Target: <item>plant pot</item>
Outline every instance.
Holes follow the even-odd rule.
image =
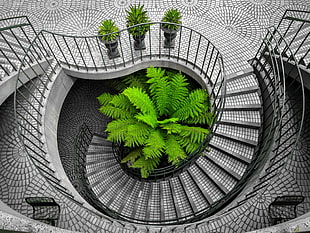
[[[134,42],[134,49],[137,50],[142,50],[146,49],[145,42],[144,43],[145,35],[144,33],[143,35],[135,36],[133,36]]]
[[[105,45],[108,50],[107,52],[108,52],[109,59],[111,59],[115,58],[120,57],[120,55],[119,51],[117,47],[118,47],[118,39],[116,39],[112,41],[103,41]]]
[[[178,33],[180,26],[178,29],[174,30],[169,29],[163,26],[161,26],[161,27],[164,32],[164,38],[165,36],[164,44],[164,48],[174,48],[175,46],[175,39],[177,35],[177,31]]]

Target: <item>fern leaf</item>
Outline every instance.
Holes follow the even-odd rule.
[[[207,94],[205,90],[199,89],[195,89],[197,90],[192,91],[189,95],[183,102],[179,109],[174,112],[171,117],[175,117],[178,118],[183,121],[189,118],[194,118],[198,116],[198,115],[202,113],[202,109],[204,109],[204,103],[207,97]]]
[[[125,95],[121,93],[122,94],[114,95],[110,103],[111,104],[116,107],[126,110],[132,113],[133,115],[136,111],[135,107],[133,106],[129,100]]]
[[[156,115],[146,114],[148,115],[145,115],[140,113],[136,115],[135,118],[140,121],[143,122],[148,125],[152,127],[153,128],[155,128],[158,124],[158,123]]]
[[[152,170],[154,170],[158,166],[160,162],[160,158],[157,158],[147,159],[143,156],[141,157],[135,161],[131,167],[136,168],[140,168],[140,170],[142,178],[147,178],[149,176],[149,172]]]
[[[188,87],[187,89],[188,83],[186,82],[186,78],[180,73],[175,73],[171,78],[170,84],[169,87],[170,99],[171,109],[170,111],[179,109],[179,108],[184,100],[188,95],[189,94]]]
[[[114,142],[124,142],[128,131],[128,126],[135,124],[138,121],[135,119],[116,119],[109,123],[107,126],[106,132],[109,132],[109,136],[106,139]]]
[[[184,125],[181,126],[181,130],[179,134],[179,135],[183,137],[187,137],[192,141],[190,142],[195,143],[199,144],[202,143],[210,132],[208,129],[206,129],[199,127],[182,126]]]
[[[153,115],[157,115],[154,104],[150,98],[145,92],[140,89],[142,88],[129,87],[131,88],[128,88],[123,92],[128,98],[132,104],[144,114],[146,115],[148,114]]]
[[[142,156],[143,155],[142,153],[142,149],[140,148],[138,148],[132,151],[125,157],[121,160],[121,164],[122,163],[130,162],[132,165],[136,160],[137,158]]]
[[[147,72],[146,77],[151,78],[160,78],[164,76],[165,72],[165,70],[163,70],[160,68],[156,68],[152,66],[151,65],[148,69],[147,67]],[[152,80],[151,82],[149,81],[146,83],[152,83]]]
[[[169,119],[165,119],[161,121],[157,121],[157,123],[161,124],[174,123],[178,122],[179,118],[167,118]]]
[[[137,73],[129,75],[122,80],[123,83],[126,84],[127,87],[135,87],[140,88],[144,91],[146,91],[148,87],[148,85],[146,83],[147,79],[143,73],[139,72],[141,73]]]
[[[124,119],[133,118],[133,114],[130,112],[123,109],[119,108],[109,105],[105,106],[101,106],[99,109],[99,111],[106,115],[106,116],[111,117],[115,119],[119,119],[124,118]]]
[[[204,112],[200,114],[197,117],[193,118],[189,118],[183,121],[182,122],[182,123],[193,124],[201,124],[205,125],[210,126],[212,125],[216,117],[215,112]]]
[[[181,130],[182,125],[175,123],[170,123],[162,125],[161,124],[161,128],[165,130],[167,130],[167,134],[173,134],[171,133],[178,134],[182,131]]]
[[[143,152],[146,159],[153,158],[161,158],[164,151],[165,151],[165,147],[166,145],[164,137],[161,131],[159,130],[153,130],[150,134],[146,142],[146,144],[144,148],[143,147]]]
[[[190,138],[184,137],[182,137],[178,136],[177,139],[182,148],[186,151],[187,155],[188,154],[192,153],[199,148],[200,144],[197,143],[193,143]]]
[[[141,122],[137,122],[137,120],[134,124],[128,125],[127,130],[127,135],[125,135],[125,146],[132,147],[141,146],[145,144],[148,137],[150,133],[151,129],[151,127]]]
[[[177,138],[173,135],[168,135],[167,138],[166,145],[167,143],[166,149],[166,153],[168,156],[168,162],[170,162],[174,165],[175,165],[180,161],[186,158],[187,156],[185,152],[177,140]]]
[[[97,98],[100,104],[101,105],[105,105],[109,104],[109,102],[113,99],[113,95],[112,95],[108,93],[104,93],[99,96]]]

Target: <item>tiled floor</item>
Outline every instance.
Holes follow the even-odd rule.
[[[242,69],[247,65],[247,60],[253,57],[260,43],[259,41],[264,34],[264,28],[273,25],[277,24],[286,9],[310,9],[309,0],[211,0],[166,0],[162,1],[156,0],[149,1],[145,0],[106,0],[102,1],[96,0],[85,1],[81,0],[36,0],[21,1],[1,1],[0,6],[1,17],[3,18],[20,15],[27,15],[37,30],[43,29],[66,34],[77,35],[96,35],[98,26],[103,19],[111,18],[115,20],[120,29],[125,28],[125,22],[126,10],[130,4],[143,3],[152,22],[161,20],[164,11],[169,8],[178,8],[181,12],[183,16],[182,21],[183,24],[197,30],[207,37],[220,51],[224,56],[224,63],[228,73],[232,73]]]
[[[236,72],[247,67],[247,60],[253,57],[259,45],[260,38],[264,35],[264,28],[271,25],[276,25],[286,8],[306,10],[310,10],[310,0],[304,0],[202,0],[197,0],[133,1],[126,0],[106,1],[92,0],[88,1],[76,0],[67,1],[63,0],[42,0],[16,1],[10,0],[8,1],[0,1],[1,18],[22,15],[27,15],[37,30],[43,29],[76,35],[89,35],[96,34],[98,25],[102,19],[111,18],[117,20],[120,29],[125,27],[125,10],[129,5],[139,2],[144,4],[149,13],[151,20],[160,20],[164,11],[168,8],[175,7],[181,10],[183,16],[182,23],[198,30],[208,38],[217,46],[224,56],[224,60],[228,73]],[[221,218],[215,219],[207,223],[203,223],[197,228],[197,232],[206,232],[214,230],[218,232],[241,232],[256,228],[260,228],[268,225],[266,209],[271,201],[272,196],[283,191],[300,193],[300,190],[309,194],[308,182],[309,178],[309,142],[301,139],[299,154],[295,155],[290,159],[282,180],[277,181],[261,194],[252,199],[244,205]],[[53,191],[43,183],[43,179],[31,167],[27,158],[22,156],[18,143],[15,143],[14,126],[9,117],[13,118],[12,108],[8,106],[2,106],[0,115],[2,136],[0,153],[9,155],[1,158],[1,167],[13,163],[17,166],[6,166],[12,170],[3,169],[0,173],[1,180],[0,187],[1,199],[6,201],[13,207],[30,216],[31,210],[20,202],[22,195],[29,195],[40,193],[53,195]],[[117,230],[109,223],[95,219],[93,215],[79,217],[75,216],[74,212],[85,214],[79,207],[71,203],[63,203],[64,208],[59,225],[63,227],[69,227],[66,218],[70,215],[71,222],[76,224],[69,229],[75,230],[95,232],[99,229],[108,229],[113,232]],[[310,207],[308,201],[303,208],[299,209],[300,214]],[[90,226],[89,221],[98,222],[95,226]],[[307,132],[303,132],[306,138],[310,138]],[[8,171],[14,179],[7,177]],[[23,184],[16,183],[17,180],[22,180]],[[10,185],[10,180],[14,181],[15,185]],[[19,169],[24,169],[21,176]],[[302,160],[304,167],[299,166]],[[27,186],[26,190],[21,188]]]

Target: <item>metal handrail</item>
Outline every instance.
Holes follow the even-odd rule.
[[[64,195],[76,202],[73,196],[58,181],[55,171],[49,167],[48,156],[46,151],[42,147],[45,141],[40,137],[42,136],[40,127],[41,110],[40,101],[46,98],[45,92],[48,91],[49,84],[51,81],[50,74],[56,73],[57,66],[70,66],[70,64],[65,62],[67,57],[56,56],[56,50],[51,48],[51,39],[56,40],[56,34],[44,31],[40,31],[36,36],[29,46],[18,70],[18,79],[16,83],[15,100],[14,106],[15,112],[15,116],[18,122],[19,128],[19,135],[22,142],[27,153],[32,160],[34,164],[38,166],[38,170],[47,180],[47,181]],[[195,52],[199,50],[194,59],[185,61],[186,65],[191,67],[203,76],[206,84],[211,87],[212,109],[218,110],[217,119],[221,117],[226,89],[226,85],[225,74],[222,55],[216,49],[213,44],[198,32],[179,24],[184,33],[183,37],[187,37],[185,30],[189,30],[192,37],[199,34],[199,44],[201,47],[194,48]],[[27,77],[35,89],[36,93],[32,96],[36,103],[30,105],[25,108],[17,97],[18,95],[27,102],[27,96],[17,89],[18,84],[22,84],[29,93],[33,92],[25,84],[27,83],[21,79],[22,75],[26,76],[25,68],[22,65],[26,62],[26,58],[30,51],[35,49],[38,44],[45,48],[42,57],[47,60],[43,55],[48,54],[53,57],[57,63],[48,63],[49,73],[41,67],[45,79],[38,78],[38,85],[28,77]],[[139,56],[132,55],[127,61],[121,56],[122,65],[118,68],[125,67],[127,63],[135,63],[139,61],[160,57],[180,61],[185,60],[180,53],[180,46],[177,55],[173,53],[170,48],[166,51],[162,51],[157,54],[150,49],[150,54],[144,55],[141,50]],[[134,222],[140,221],[135,219],[128,219],[128,217],[120,215],[114,211],[107,208],[104,212],[110,216],[117,219],[125,219]],[[87,67],[86,61],[81,58],[81,61],[86,65],[82,67],[80,62],[77,67],[89,71],[92,67]],[[96,65],[92,68],[96,69],[108,70],[106,65],[100,66]],[[31,124],[33,131],[30,136],[27,124]],[[188,46],[186,53],[186,57],[190,58],[190,50]],[[113,68],[116,68],[116,62],[113,61]],[[160,26],[162,22],[152,23]],[[18,112],[22,108],[25,114]],[[203,47],[203,45],[202,38],[206,39]],[[124,29],[120,31],[124,33],[128,30]],[[71,37],[76,39],[74,44],[77,45],[76,37]],[[85,41],[89,37],[82,37]],[[175,219],[174,222],[179,222],[179,219]],[[98,40],[98,36],[94,36],[95,39]],[[182,45],[179,39],[179,46]],[[101,205],[101,209],[106,207]],[[157,42],[161,43],[160,38]],[[81,50],[78,54],[82,55]],[[50,38],[47,34],[52,35]],[[31,140],[27,139],[31,136]],[[40,168],[43,165],[44,169]],[[21,115],[23,120],[20,119]]]

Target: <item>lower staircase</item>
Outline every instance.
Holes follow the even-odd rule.
[[[259,129],[261,125],[261,108],[260,95],[255,76],[251,70],[246,70],[230,77],[227,84],[228,89],[226,104],[223,109],[223,117],[217,124],[216,132],[211,140],[209,147],[203,153],[188,169],[177,175],[159,181],[138,180],[128,175],[121,167],[114,156],[111,142],[106,141],[105,136],[94,134],[86,155],[86,174],[91,188],[103,205],[116,212],[124,218],[136,222],[158,223],[162,222],[169,223],[184,221],[205,210],[221,199],[232,190],[241,178],[255,155],[255,149],[259,141]]]

